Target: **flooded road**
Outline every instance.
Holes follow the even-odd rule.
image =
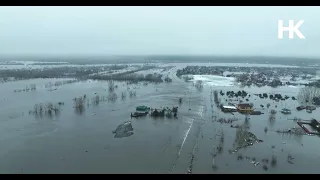
[[[192,82],[186,83],[174,76],[175,69],[171,69],[168,75],[174,79],[172,83],[140,85],[126,85],[122,83],[115,83],[119,86],[115,91],[119,98],[114,102],[101,102],[96,106],[86,106],[83,114],[76,114],[73,108],[73,98],[85,95],[91,98],[97,95],[105,96],[109,95],[107,82],[91,81],[79,82],[61,86],[55,91],[49,91],[44,88],[44,84],[53,80],[38,80],[20,81],[2,84],[0,90],[1,94],[0,101],[1,108],[0,131],[0,173],[184,173],[318,173],[320,142],[317,136],[292,136],[275,133],[276,128],[289,128],[297,125],[294,121],[287,120],[296,116],[307,119],[320,116],[319,109],[308,115],[305,111],[295,112],[297,101],[278,102],[278,106],[294,109],[292,115],[283,115],[278,111],[275,121],[271,123],[268,119],[270,109],[275,109],[275,102],[270,102],[272,107],[261,110],[266,113],[259,116],[252,116],[245,120],[245,116],[237,113],[233,115],[223,113],[215,106],[211,107],[211,101],[210,94],[211,90],[242,90],[237,87],[204,85],[203,89],[199,91],[193,86]],[[247,123],[249,130],[264,142],[234,152],[230,151],[234,149],[237,129],[214,120],[218,118],[238,118],[237,124]],[[154,108],[179,106],[178,118],[153,118],[149,116],[138,118],[130,118],[130,113],[135,111],[135,106],[144,105]],[[65,102],[59,115],[52,117],[36,117],[27,113],[37,103],[56,102]],[[272,93],[279,92],[296,96],[300,89],[287,87],[258,89],[253,87],[244,89],[251,93],[267,92]],[[134,134],[128,137],[114,138],[113,132],[118,126],[127,121],[131,121]],[[13,89],[33,83],[37,84],[37,91],[31,92],[14,93]],[[258,108],[260,104],[268,104],[267,100],[253,96],[250,100]],[[120,96],[122,92],[136,91],[136,97],[127,96],[123,101]],[[288,155],[294,157],[293,163],[288,163]],[[178,97],[183,97],[182,105],[178,103]],[[272,156],[276,156],[276,163],[272,163]],[[263,131],[265,127],[269,128],[268,132]],[[252,161],[260,163],[255,166]]]

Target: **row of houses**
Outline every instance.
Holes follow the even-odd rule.
[[[241,103],[236,105],[230,104],[227,106],[221,106],[221,110],[224,112],[235,112],[246,113],[254,115],[258,115],[263,114],[262,112],[258,111],[254,111],[253,105],[248,103]],[[317,108],[314,106],[300,106],[296,108],[299,111],[305,109],[310,113]],[[284,114],[291,114],[291,110],[285,108],[280,111]]]
[[[242,104],[238,104],[235,106],[227,105],[229,106],[222,106],[221,109],[223,112],[233,112],[248,113],[252,113],[254,110],[252,105],[248,103],[240,103]]]

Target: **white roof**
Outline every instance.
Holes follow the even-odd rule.
[[[232,106],[223,106],[223,108],[230,109],[238,109],[236,107]]]

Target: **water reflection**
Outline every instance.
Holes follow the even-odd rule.
[[[269,114],[269,123],[270,127],[274,127],[276,116],[277,111],[276,111],[272,109]]]
[[[85,108],[75,108],[74,110],[77,115],[83,115],[85,111]]]

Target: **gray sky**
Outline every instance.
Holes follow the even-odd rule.
[[[104,55],[150,55],[154,54],[207,55],[235,55],[274,56],[297,56],[320,57],[320,20],[320,7],[208,7],[80,7],[8,7],[2,6],[0,10],[0,54],[52,54],[59,55],[78,54],[91,55],[95,54]],[[286,22],[291,19],[297,21],[304,20],[304,24],[299,29],[305,35],[306,39],[287,39],[288,33],[284,33],[284,40],[277,40],[277,22],[280,18]]]

